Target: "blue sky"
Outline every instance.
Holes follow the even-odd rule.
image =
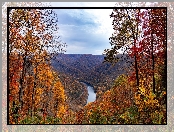
[[[113,34],[112,19],[109,15],[112,13],[112,9],[57,9],[55,10],[56,12],[58,17],[59,35],[61,36],[61,40],[67,44],[68,45],[66,50],[67,50],[66,54],[88,54],[101,55],[104,51],[104,49],[111,48],[109,41],[109,37]],[[80,2],[66,3],[60,2],[54,3],[56,2],[52,3],[52,6],[60,7],[62,6],[66,7],[71,6],[92,6],[96,7],[97,6],[109,7],[114,7],[115,3],[113,2],[108,2],[106,3],[102,2],[101,4],[97,3],[98,2],[91,4],[92,3],[83,2],[85,3]]]
[[[59,31],[59,35],[61,36],[61,40],[67,44],[68,45],[66,50],[67,50],[66,54],[88,54],[101,55],[104,51],[104,49],[111,49],[110,40],[109,42],[109,37],[111,37],[114,32],[112,22],[113,18],[110,18],[110,14],[112,13],[113,9],[59,9],[55,10],[58,16],[59,22],[58,21]],[[116,3],[117,2],[51,2],[52,7],[114,7]],[[122,53],[121,49],[118,52]],[[134,4],[138,4],[135,1]]]

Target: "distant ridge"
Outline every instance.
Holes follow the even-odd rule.
[[[129,64],[125,59],[126,55],[118,54],[117,57],[123,60],[121,61],[120,61],[113,66],[113,65],[107,62],[105,63],[103,63],[104,59],[104,55],[100,55],[84,54],[61,54],[57,56],[55,60],[52,60],[52,65],[54,69],[61,73],[66,74],[69,76],[71,76],[77,80],[78,81],[84,81],[92,85],[97,92],[97,90],[99,87],[103,87],[104,91],[110,89],[112,85],[114,79],[115,79],[121,74],[125,74],[129,72],[122,68],[124,67],[128,69],[128,70],[131,68],[127,68],[131,65],[131,60]]]

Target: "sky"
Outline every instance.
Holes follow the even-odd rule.
[[[61,38],[61,40],[67,44],[66,53],[67,54],[86,54],[101,55],[103,54],[105,49],[111,49],[111,47],[109,39],[112,35],[114,32],[112,23],[113,19],[114,18],[110,18],[111,12],[112,14],[113,9],[55,9],[55,11],[58,17],[59,34]],[[50,4],[54,7],[114,7],[116,3],[117,2],[51,2]],[[119,54],[124,52],[122,50],[118,50]],[[137,2],[133,2],[134,6],[136,6]],[[146,4],[149,5],[148,1]]]
[[[67,43],[66,54],[86,54],[101,55],[104,51],[104,49],[109,49],[112,47],[111,46],[109,42],[109,37],[111,37],[113,32],[114,32],[113,28],[112,23],[113,18],[110,18],[109,14],[111,14],[113,9],[55,9],[55,11],[58,17],[59,34],[61,38],[62,42],[63,42]],[[66,7],[70,6],[75,7],[79,6],[83,7],[88,6],[98,7],[96,6],[110,7],[114,7],[115,3],[116,2],[103,2],[99,3],[95,2],[93,4],[86,2],[75,2],[71,3],[71,2],[66,3],[60,2],[51,2],[52,6],[57,7],[62,7],[60,6]]]

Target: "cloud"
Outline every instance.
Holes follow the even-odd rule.
[[[109,17],[110,13],[111,15],[112,9],[57,9],[56,12],[58,16],[59,22],[58,21],[59,29],[59,33],[63,41],[66,42],[69,48],[67,48],[67,53],[81,53],[81,54],[89,52],[89,54],[102,54],[102,51],[107,48],[110,48],[109,39],[113,32],[112,21],[113,20]],[[82,7],[89,6],[95,6],[93,7],[99,6],[99,5],[104,7],[109,6],[114,6],[114,2],[102,2],[100,3],[96,2],[92,3],[86,2],[69,2],[65,4],[66,3],[62,2],[54,3],[56,2],[52,3],[55,6],[65,6],[63,7],[73,6],[77,7],[78,6],[84,6]]]
[[[80,47],[78,42],[74,42],[72,43],[69,45],[68,45],[67,49],[68,53],[69,53],[72,54],[70,53],[77,54],[81,54],[85,49],[85,47],[81,46]]]
[[[103,50],[95,50],[93,55],[101,55],[103,52]]]

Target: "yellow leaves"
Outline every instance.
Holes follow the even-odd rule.
[[[38,74],[37,72],[38,78],[38,84],[39,82],[42,86],[46,87],[50,87],[52,85],[54,77],[50,68],[47,64],[40,64],[37,66],[37,70]],[[36,68],[35,71],[36,73]]]
[[[159,113],[156,109],[156,111],[150,114],[152,118],[155,118],[157,114],[158,116],[159,114]]]
[[[26,9],[14,9],[10,14],[9,25],[9,29],[10,33],[9,38],[10,58],[9,65],[9,79],[10,83],[9,86],[11,102],[12,105],[12,100],[19,101],[19,105],[23,104],[23,106],[18,113],[20,115],[23,111],[23,115],[28,114],[30,110],[32,113],[37,111],[37,109],[46,109],[46,111],[52,111],[56,107],[55,111],[59,110],[58,111],[59,116],[64,113],[66,109],[66,105],[65,104],[66,98],[65,94],[64,89],[57,77],[53,73],[51,67],[46,63],[50,60],[49,55],[45,49],[48,46],[48,48],[52,48],[52,41],[48,41],[49,45],[46,45],[44,42],[42,44],[41,40],[44,41],[43,35],[46,39],[51,40],[53,35],[46,31],[48,24],[52,25],[51,21],[47,23],[43,23],[41,15],[45,16],[41,12],[41,10],[31,9],[32,10]],[[46,103],[51,103],[49,108]],[[26,63],[23,63],[26,57],[27,57]],[[54,96],[50,98],[48,95]],[[48,61],[44,61],[48,58]],[[54,25],[51,27],[55,27]],[[28,58],[30,59],[28,62]],[[27,70],[23,69],[26,68]],[[51,29],[54,30],[56,29]],[[56,114],[58,113],[53,113]]]
[[[145,89],[144,87],[141,87],[139,88],[142,94],[144,95],[146,90]]]
[[[53,92],[54,96],[53,94],[53,101],[54,99],[56,102],[56,99],[58,104],[57,109],[58,107],[57,116],[59,117],[63,117],[63,116],[67,109],[66,102],[65,104],[66,99],[65,92],[63,87],[60,81],[58,80],[57,80],[54,85],[53,90],[52,88]]]
[[[35,105],[38,109],[40,102],[41,104],[41,98],[42,100],[41,96],[43,92],[43,88],[36,88],[35,93]]]
[[[55,96],[63,98],[65,98],[64,91],[64,89],[61,83],[59,82],[61,81],[57,81],[54,85],[53,91],[55,95]]]
[[[162,118],[166,118],[164,117],[164,113],[162,111],[158,110],[155,111],[150,114],[151,119],[153,119],[153,123],[156,124],[161,124],[162,120]]]
[[[126,120],[127,122],[129,117],[129,112],[127,110],[125,113],[120,116],[122,118]]]
[[[43,92],[43,88],[36,88],[36,92],[35,90],[36,94],[36,96],[40,96]]]
[[[166,92],[164,91],[162,92],[163,96],[166,95]]]
[[[153,111],[153,108],[157,107],[158,105],[159,107],[159,103],[157,99],[156,100],[156,96],[152,91],[152,87],[148,86],[145,87],[144,84],[145,86],[144,82],[148,80],[142,79],[140,80],[139,93],[137,94],[135,94],[135,103],[138,107],[138,111],[140,112],[142,111],[143,113],[145,109],[150,109],[148,110]]]
[[[135,98],[135,102],[137,105],[141,104],[140,99],[141,101],[140,94],[136,94],[134,98]]]
[[[66,111],[66,107],[64,105],[60,105],[57,113],[57,117],[58,117],[62,118]]]
[[[90,111],[87,111],[87,116],[91,116],[92,115],[92,111],[88,110]]]
[[[159,106],[159,104],[158,100],[155,99],[156,95],[151,92],[149,96],[148,97],[147,95],[148,99],[149,100],[145,101],[146,105],[153,106]]]
[[[126,84],[124,83],[126,83],[128,78],[127,77],[126,75],[120,75],[114,82],[114,86],[122,86]]]

